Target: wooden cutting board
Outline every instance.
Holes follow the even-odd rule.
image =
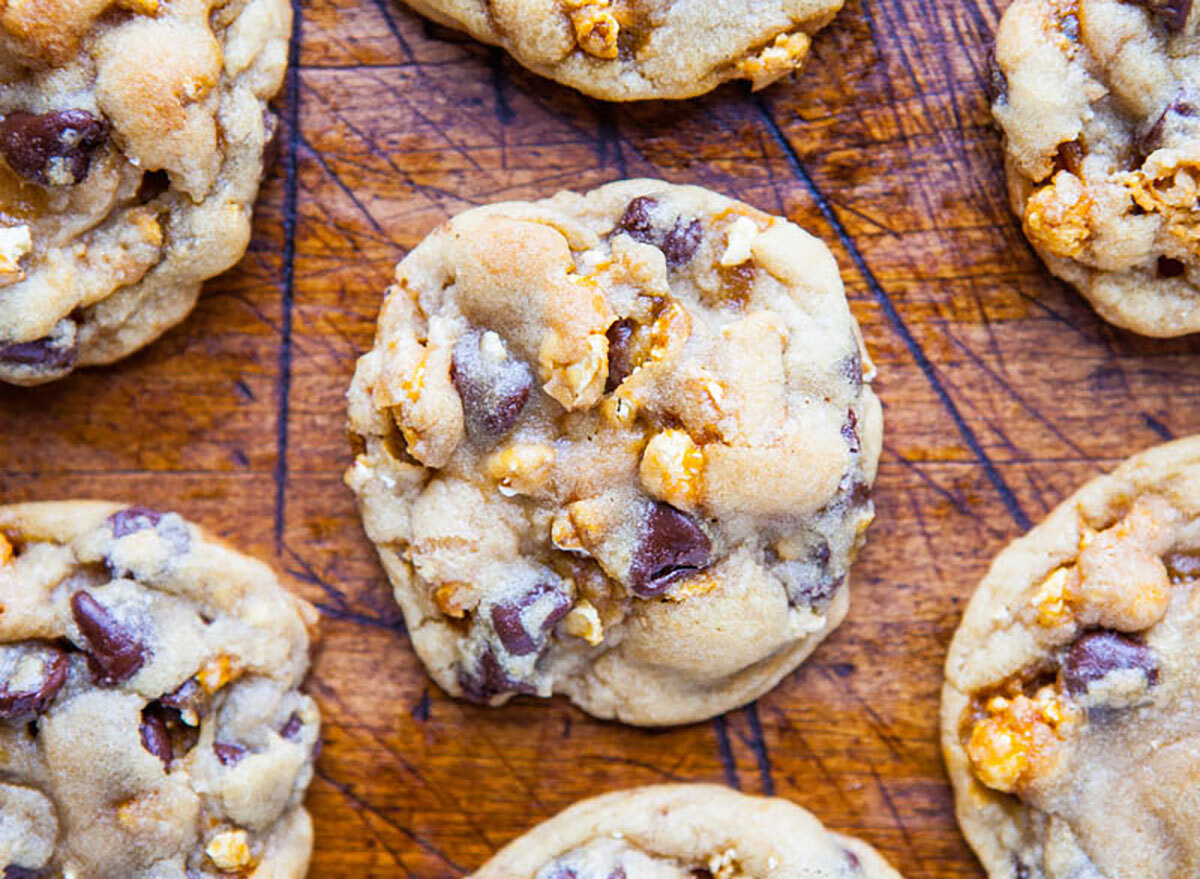
[[[806,74],[754,96],[738,85],[687,103],[614,106],[587,99],[523,71],[501,53],[421,20],[393,0],[313,0],[300,6],[293,66],[281,99],[283,153],[262,194],[251,251],[236,269],[212,284],[193,317],[140,356],[41,389],[0,391],[0,498],[7,501],[94,495],[176,509],[274,565],[324,612],[324,640],[310,684],[325,717],[325,745],[309,800],[318,825],[314,877],[463,876],[511,838],[580,797],[624,786],[682,780],[716,781],[791,798],[816,812],[832,828],[866,838],[909,877],[977,877],[982,874],[956,829],[935,732],[942,659],[964,604],[993,554],[1079,484],[1137,449],[1200,429],[1200,362],[1195,341],[1151,341],[1109,328],[1041,267],[1005,206],[999,148],[983,96],[987,47],[1002,5],[994,0],[854,0],[818,39]],[[888,427],[870,541],[855,567],[851,616],[803,667],[755,705],[709,723],[653,733],[596,722],[561,701],[482,709],[451,701],[430,684],[418,663],[340,474],[349,462],[343,397],[356,357],[370,343],[377,306],[394,264],[434,226],[465,208],[502,198],[533,198],[640,174],[703,185],[788,217],[829,241],[843,268],[853,306],[878,365]]]

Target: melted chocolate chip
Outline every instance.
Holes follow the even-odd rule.
[[[119,540],[129,535],[145,530],[154,529],[173,555],[182,555],[189,551],[190,545],[190,536],[185,523],[177,516],[138,506],[122,509],[108,518],[114,540]],[[105,558],[105,563],[111,576],[118,578],[129,576],[130,571],[118,564],[111,555]]]
[[[462,669],[457,679],[466,699],[480,703],[486,703],[496,696],[505,693],[517,693],[532,694],[536,693],[536,688],[527,682],[514,680],[505,671],[492,650],[488,648],[483,653],[476,668],[472,670]]]
[[[657,247],[662,251],[669,267],[678,268],[690,262],[703,239],[703,226],[699,219],[693,218],[689,220],[679,217],[671,228],[666,230],[656,227],[653,221],[653,214],[659,203],[654,197],[640,196],[630,202],[614,230],[624,232],[637,241]]]
[[[1068,651],[1063,669],[1064,681],[1069,692],[1074,695],[1086,692],[1092,682],[1100,680],[1112,672],[1127,669],[1136,669],[1145,673],[1148,683],[1152,685],[1157,681],[1158,673],[1157,663],[1150,649],[1143,644],[1113,630],[1097,630],[1084,635],[1072,645]]]
[[[73,344],[65,346],[57,345],[54,339],[48,337],[38,340],[0,345],[0,363],[18,366],[27,366],[50,372],[56,372],[70,369],[75,363],[77,356],[77,349]]]
[[[247,754],[247,749],[242,746],[234,744],[218,742],[214,742],[212,747],[215,754],[221,764],[228,767],[236,765]]]
[[[517,601],[496,604],[491,609],[491,618],[495,632],[506,650],[514,656],[526,656],[537,652],[544,646],[546,634],[569,612],[571,605],[570,597],[553,585],[539,584]],[[548,611],[540,624],[532,631],[525,620],[526,612],[544,602]]]
[[[847,412],[847,417],[841,428],[841,434],[847,443],[849,450],[852,454],[857,454],[860,450],[860,440],[857,431],[857,414],[850,408]]]
[[[1164,256],[1160,256],[1157,261],[1156,270],[1157,277],[1160,279],[1168,279],[1180,277],[1184,275],[1186,271],[1186,267],[1184,263],[1178,260]]]
[[[1129,0],[1135,4],[1148,8],[1152,13],[1161,17],[1170,31],[1175,32],[1181,31],[1185,26],[1193,5],[1193,0]]]
[[[118,539],[142,530],[156,527],[163,517],[162,513],[145,507],[135,506],[121,510],[109,517],[109,521],[114,539]]]
[[[71,597],[72,614],[84,642],[83,648],[87,655],[92,674],[100,684],[110,686],[128,679],[140,669],[146,658],[146,648],[111,615],[108,610],[85,591],[78,591]]]
[[[608,357],[609,369],[605,389],[605,393],[612,393],[632,373],[635,367],[630,344],[636,329],[636,324],[632,319],[623,318],[611,324],[606,333],[609,345]]]
[[[292,740],[296,739],[303,725],[302,721],[298,713],[293,712],[289,717],[285,724],[280,731],[280,736],[285,739]]]
[[[455,345],[452,358],[451,377],[462,401],[467,432],[470,437],[478,441],[494,442],[510,430],[518,419],[530,395],[533,385],[532,372],[524,362],[508,356],[500,358],[482,349],[483,333],[467,332]]]
[[[168,768],[173,756],[173,751],[170,734],[167,725],[167,721],[161,706],[157,703],[152,703],[142,710],[142,719],[140,727],[141,742],[145,750],[162,761],[164,768]]]
[[[69,669],[69,663],[63,651],[51,645],[38,645],[32,649],[41,654],[42,664],[40,679],[34,687],[14,691],[9,688],[9,682],[0,673],[0,719],[9,719],[40,715],[46,710],[66,681]],[[21,659],[19,655],[14,655],[10,672],[15,672]],[[26,647],[15,646],[7,649],[27,653]],[[0,669],[4,668],[4,662],[0,661]],[[4,654],[0,653],[1,661]]]
[[[1007,78],[999,66],[993,50],[989,50],[988,59],[988,74],[985,87],[989,102],[993,104],[1001,103],[1007,100],[1008,86]]]
[[[50,875],[49,871],[45,869],[33,869],[15,865],[9,865],[4,868],[3,875],[4,879],[47,879]]]
[[[710,563],[711,541],[693,518],[662,502],[655,504],[644,522],[629,574],[631,588],[634,595],[643,598],[651,598],[662,594],[673,583],[707,567]]]
[[[69,109],[39,114],[15,111],[0,119],[0,152],[14,171],[25,178],[43,185],[77,183],[87,176],[93,152],[105,142],[109,126],[101,119],[85,110]]]
[[[183,714],[194,714],[197,719],[204,718],[208,713],[211,699],[194,677],[187,680],[174,691],[168,694],[161,696],[159,701],[165,706],[176,710]]]

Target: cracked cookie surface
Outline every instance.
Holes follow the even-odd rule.
[[[266,566],[230,550],[175,514],[95,501],[0,506],[0,861],[5,879],[106,879],[110,877],[266,877],[298,879],[306,874],[312,843],[311,821],[301,802],[312,774],[320,720],[314,702],[297,690],[308,668],[310,630],[317,620],[314,609],[285,590]]]
[[[998,27],[991,85],[994,115],[1004,133],[1009,196],[1028,238],[1053,273],[1076,287],[1107,321],[1149,336],[1176,336],[1200,330],[1200,7],[1188,0],[1014,0]]]
[[[961,828],[993,879],[1180,879],[1200,872],[1200,711],[1195,698],[1200,666],[1200,436],[1150,449],[1088,484],[1054,510],[1044,522],[1000,553],[972,599],[949,650],[942,704],[942,741]]]
[[[28,0],[0,7],[0,381],[32,385],[62,377],[76,367],[112,362],[142,347],[182,320],[194,306],[203,282],[239,261],[249,242],[251,210],[264,170],[264,154],[277,124],[265,103],[282,85],[292,13],[286,0]]]
[[[601,99],[617,101],[662,98],[685,98],[702,94],[731,79],[746,79],[759,89],[801,68],[809,54],[812,36],[832,20],[845,0],[512,0],[404,0],[415,10],[442,24],[464,30],[481,41],[503,47],[528,69]]]
[[[452,694],[495,704],[514,694],[565,694],[591,714],[647,725],[691,722],[756,699],[797,666],[846,615],[848,568],[874,512],[869,497],[882,441],[882,413],[869,382],[873,372],[846,301],[836,263],[825,245],[789,222],[699,188],[636,179],[533,203],[498,204],[465,212],[435,231],[400,264],[381,310],[374,349],[360,359],[348,398],[357,459],[346,475],[405,615],[415,648],[439,685]]]
[[[829,832],[811,813],[784,799],[749,796],[714,784],[650,786],[603,795],[578,803],[514,841],[475,873],[471,879],[688,879],[707,875],[717,879],[790,879],[899,879],[899,875],[873,848],[859,840]]]

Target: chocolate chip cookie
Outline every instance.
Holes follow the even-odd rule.
[[[267,566],[234,552],[173,513],[83,501],[0,507],[0,863],[5,879],[79,879],[258,876],[299,879],[305,875],[312,843],[311,821],[301,802],[312,774],[319,720],[316,705],[297,689],[308,668],[309,631],[315,622],[315,610],[283,589]]]
[[[265,105],[283,81],[292,11],[286,0],[234,0],[228,3],[184,0],[26,0],[0,7],[0,381],[30,385],[62,377],[76,367],[111,362],[142,347],[183,319],[195,304],[202,283],[239,261],[249,242],[251,213],[276,121]]]
[[[1003,131],[1010,199],[1028,238],[1054,274],[1077,287],[1107,321],[1149,336],[1174,336],[1200,331],[1200,10],[1191,0],[1015,0],[1004,15],[997,34],[992,82],[993,112]]]
[[[1196,697],[1200,660],[1200,436],[1145,451],[1087,485],[1055,509],[1043,523],[1000,553],[971,601],[950,648],[942,704],[942,740],[961,827],[993,879],[1175,879],[1200,875],[1200,707]]]
[[[859,840],[830,832],[808,811],[785,800],[748,796],[720,786],[696,784],[646,787],[599,796],[574,805],[507,846],[474,874],[472,879],[690,879],[701,876],[716,879],[802,879],[899,879],[899,875],[873,848]]]
[[[869,385],[873,372],[845,298],[836,262],[824,244],[790,223],[700,188],[636,179],[538,202],[499,204],[468,211],[436,230],[400,264],[380,314],[375,347],[359,361],[348,399],[356,460],[346,475],[406,617],[415,647],[437,682],[451,694],[497,705],[512,695],[564,693],[593,715],[652,726],[707,718],[757,698],[799,664],[845,617],[848,568],[874,512],[869,496],[882,441],[882,410]]]
[[[411,7],[439,23],[466,31],[483,42],[503,47],[527,68],[592,96],[611,101],[692,97],[704,93],[729,80],[748,79],[758,90],[803,67],[814,35],[834,18],[845,0],[571,0],[405,0]]]

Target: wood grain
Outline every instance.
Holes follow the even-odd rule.
[[[980,870],[957,832],[935,737],[942,656],[966,599],[994,553],[1079,484],[1137,449],[1200,429],[1200,361],[1194,340],[1150,341],[1110,328],[1040,266],[1005,208],[998,143],[982,96],[987,42],[1002,9],[991,0],[853,0],[817,42],[807,74],[756,96],[736,85],[687,103],[609,106],[527,74],[499,52],[423,22],[393,0],[312,0],[298,6],[292,68],[280,102],[285,150],[262,195],[252,248],[238,268],[212,284],[193,317],[148,350],[119,365],[36,390],[1,389],[0,499],[111,497],[175,508],[275,565],[325,613],[324,640],[310,684],[324,711],[326,745],[309,800],[319,827],[312,877],[451,877],[467,874],[506,841],[578,798],[617,787],[668,780],[724,781],[748,791],[778,793],[811,808],[831,827],[877,845],[908,877],[979,877]],[[343,397],[356,357],[370,342],[379,299],[394,264],[434,226],[461,209],[500,198],[533,198],[637,174],[698,183],[787,216],[829,241],[843,267],[853,305],[878,364],[888,426],[871,540],[856,566],[852,615],[810,661],[758,704],[707,724],[651,733],[593,721],[564,703],[522,703],[495,712],[453,702],[430,685],[414,655],[340,474],[348,462]]]

